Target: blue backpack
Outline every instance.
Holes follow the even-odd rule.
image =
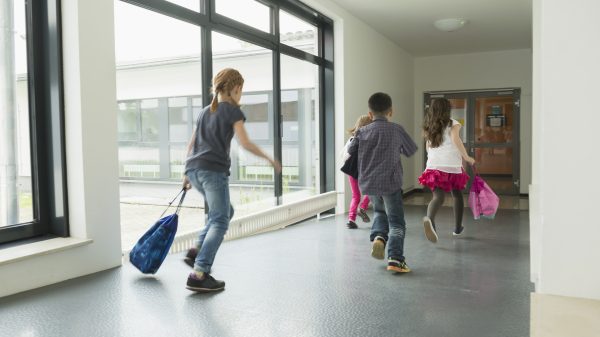
[[[169,204],[159,219],[138,241],[131,251],[129,255],[130,262],[144,274],[153,274],[157,272],[169,251],[177,231],[178,223],[178,214],[187,191],[183,188]],[[163,216],[171,205],[181,194],[181,197],[175,213],[167,216]]]

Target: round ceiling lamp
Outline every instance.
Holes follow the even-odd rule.
[[[441,19],[434,22],[433,25],[438,29],[442,31],[449,32],[455,31],[463,27],[467,22],[467,20],[460,18],[449,18],[445,19]]]

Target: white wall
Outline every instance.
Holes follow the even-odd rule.
[[[117,148],[117,133],[115,75],[113,28],[113,1],[62,0],[63,58],[67,173],[71,237],[94,240],[93,242],[79,247],[24,259],[16,262],[0,265],[1,284],[0,297],[121,265]]]
[[[527,49],[523,50],[517,50],[424,57],[415,58],[415,86],[414,99],[415,103],[414,116],[414,125],[415,133],[419,136],[423,119],[423,95],[425,91],[461,90],[470,89],[487,89],[513,87],[521,87],[520,132],[521,141],[520,152],[520,165],[521,193],[528,193],[528,187],[531,181],[531,107],[532,85],[532,50]],[[415,170],[416,174],[411,181],[417,188],[421,187],[417,181],[417,176],[422,172],[424,155],[422,147],[416,155]]]
[[[596,99],[598,94],[600,73],[600,46],[597,42],[599,38],[600,26],[597,15],[600,11],[600,2],[593,0],[576,0],[568,2],[533,0],[534,22],[534,91],[533,159],[534,179],[532,188],[536,193],[532,203],[538,208],[530,213],[532,228],[532,245],[537,245],[537,251],[532,256],[532,271],[537,293],[596,299],[600,300],[600,222],[594,210],[598,207],[600,183],[595,170],[600,163],[597,153],[600,116]]]
[[[336,130],[335,138],[336,146],[336,155],[340,153],[348,137],[346,130],[354,126],[355,121],[360,115],[368,113],[367,101],[371,94],[380,91],[388,93],[392,97],[394,110],[393,121],[402,125],[412,135],[414,121],[413,92],[413,57],[393,42],[340,7],[328,0],[305,0],[308,5],[328,16],[334,20],[335,52],[335,87],[336,95],[335,106],[336,114],[335,118]],[[350,188],[347,181],[347,177],[337,169],[336,191],[346,193],[339,199],[337,213],[346,212],[351,196]],[[402,161],[406,177],[414,177],[414,156],[409,159],[403,158]],[[404,189],[411,185],[410,178],[404,180]],[[340,168],[342,164],[338,155],[336,168]]]

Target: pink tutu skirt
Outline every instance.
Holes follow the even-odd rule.
[[[440,188],[446,192],[450,192],[452,190],[463,190],[465,187],[470,177],[465,173],[464,168],[461,173],[449,173],[437,170],[431,169],[426,169],[418,179],[420,184],[429,187],[432,191],[436,188]]]

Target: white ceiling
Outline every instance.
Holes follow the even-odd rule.
[[[413,56],[425,56],[514,49],[531,48],[532,22],[531,0],[332,0],[342,7],[395,42]],[[433,27],[433,22],[444,18],[463,18],[469,20],[465,27],[455,32],[442,32]]]

